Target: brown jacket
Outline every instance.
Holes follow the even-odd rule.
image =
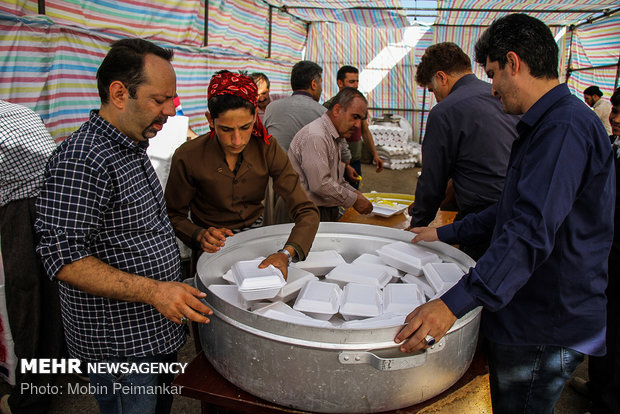
[[[293,169],[286,153],[272,137],[268,146],[261,138],[253,136],[243,152],[243,161],[235,177],[226,162],[225,155],[216,138],[210,138],[206,134],[181,145],[174,154],[165,192],[165,198],[169,217],[177,236],[189,246],[196,247],[195,237],[201,229],[211,227],[235,229],[247,227],[256,221],[263,213],[263,201],[269,176],[273,178],[273,190],[283,198],[290,207],[289,212],[295,223],[287,242],[297,250],[301,260],[305,259],[314,239],[319,223],[319,216],[317,206],[309,200],[300,182],[297,172]]]

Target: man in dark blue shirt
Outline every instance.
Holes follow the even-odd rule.
[[[445,196],[448,183],[451,178],[458,210],[457,221],[469,214],[479,212],[498,201],[502,190],[512,144],[516,136],[516,125],[518,117],[504,113],[500,102],[492,95],[491,85],[478,79],[471,71],[471,60],[455,43],[446,42],[433,45],[426,50],[416,71],[416,82],[434,94],[438,104],[430,111],[422,148],[423,168],[416,187],[415,202],[410,210],[412,227],[426,226],[432,222]],[[491,237],[481,243],[460,245],[462,250],[476,260],[487,250]]]
[[[558,48],[550,31],[542,22],[523,14],[512,14],[497,20],[485,31],[476,44],[476,61],[483,64],[489,77],[493,79],[493,92],[501,101],[505,112],[523,115],[517,126],[518,137],[513,146],[503,191],[498,203],[481,212],[439,229],[415,228],[413,242],[439,240],[450,243],[475,241],[492,233],[491,246],[469,273],[439,299],[429,302],[413,311],[406,319],[408,325],[394,338],[405,352],[427,347],[426,336],[441,338],[457,319],[478,306],[483,306],[482,331],[487,339],[492,403],[495,412],[551,413],[565,383],[585,355],[602,355],[605,351],[605,288],[607,284],[607,259],[612,241],[615,183],[611,145],[599,119],[558,80]]]

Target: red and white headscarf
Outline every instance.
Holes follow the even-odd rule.
[[[250,102],[257,108],[258,104],[258,90],[256,85],[251,78],[247,76],[226,71],[222,73],[216,74],[211,78],[207,92],[207,99],[221,95],[234,95]],[[264,142],[269,145],[269,140],[271,137],[263,125],[258,116],[257,117],[252,132],[253,135],[263,138]],[[215,134],[214,126],[210,126],[211,130],[209,136],[214,138]]]

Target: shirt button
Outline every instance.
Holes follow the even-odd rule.
[[[246,183],[246,179],[242,179],[241,181],[242,183]]]
[[[234,184],[237,184],[238,182],[237,178],[236,180],[235,178],[233,181]]]

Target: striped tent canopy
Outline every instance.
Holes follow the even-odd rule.
[[[523,12],[542,21],[551,26],[567,26],[588,19],[604,10],[618,8],[618,0],[581,0],[569,1],[539,0],[531,1],[509,0],[439,0],[437,5],[438,17],[435,24],[439,26],[443,25],[456,26],[486,26],[491,24],[493,20],[506,14]]]
[[[408,21],[402,9],[401,0],[381,1],[344,1],[340,0],[288,1],[266,0],[270,5],[308,22],[323,22],[346,23],[370,27],[408,27]]]

